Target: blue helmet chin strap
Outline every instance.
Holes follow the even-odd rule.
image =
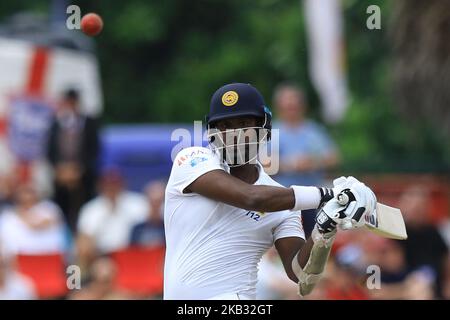
[[[272,113],[267,105],[265,105],[264,108],[265,116],[265,120],[263,126],[263,128],[268,129],[267,141],[270,141],[271,139],[272,120]]]
[[[264,108],[265,113],[269,115],[271,117],[272,117],[272,113],[267,105],[265,105]]]

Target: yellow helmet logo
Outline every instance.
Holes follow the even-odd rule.
[[[236,104],[239,98],[238,94],[234,91],[229,91],[225,93],[224,94],[222,97],[222,103],[226,106],[232,106]]]

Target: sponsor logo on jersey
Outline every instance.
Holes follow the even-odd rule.
[[[197,157],[193,158],[190,162],[191,167],[195,167],[196,165],[200,163],[208,160],[208,158],[204,157]]]
[[[259,212],[247,211],[245,214],[245,216],[247,216],[256,221],[260,221],[260,220],[265,214],[265,212]]]
[[[197,158],[200,155],[206,155],[207,153],[207,151],[200,149],[196,150],[186,154],[178,158],[177,163],[178,166],[182,165],[184,163],[189,160],[193,160],[193,158]],[[208,158],[206,157],[201,157],[205,159],[200,162],[202,162],[208,160]],[[197,163],[199,163],[198,161]]]

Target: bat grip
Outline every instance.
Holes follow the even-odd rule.
[[[344,205],[348,204],[349,200],[350,200],[348,195],[346,193],[342,192],[339,195],[338,193],[337,200],[340,205]]]

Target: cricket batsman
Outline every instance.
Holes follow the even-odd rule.
[[[304,296],[310,293],[320,278],[326,264],[338,227],[344,230],[363,226],[365,215],[375,210],[376,200],[374,193],[366,186],[353,177],[335,179],[333,188],[293,185],[289,187],[283,187],[268,176],[258,160],[258,149],[270,140],[272,115],[259,91],[249,84],[233,83],[219,88],[212,97],[207,122],[209,147],[192,147],[181,150],[175,158],[166,190],[164,218],[166,237],[166,252],[164,276],[164,299],[206,299],[239,300],[256,299],[256,290],[258,263],[265,252],[274,244],[282,261],[287,276],[298,285],[298,295]],[[316,223],[310,238],[306,240],[301,221],[301,210],[317,209]]]

